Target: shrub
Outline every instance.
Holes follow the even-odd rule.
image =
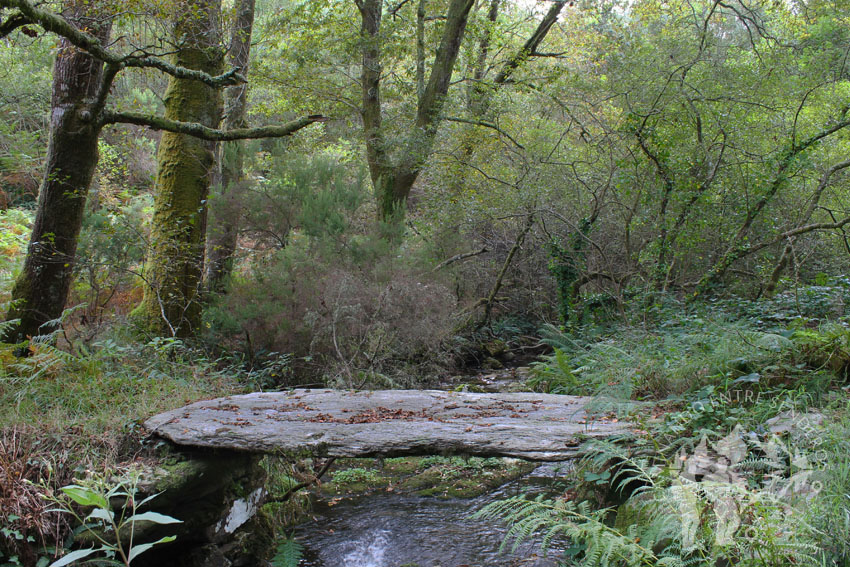
[[[394,361],[419,357],[434,351],[451,329],[453,300],[450,292],[441,284],[411,275],[401,259],[385,256],[376,259],[372,265],[365,265],[334,255],[316,260],[300,244],[294,244],[261,263],[253,279],[235,284],[226,296],[220,298],[206,316],[212,335],[232,347],[247,349],[251,358],[274,352],[291,352],[303,366],[307,360],[324,371],[326,378],[345,387],[360,387],[368,382],[380,381],[382,374],[390,371]]]
[[[89,339],[97,334],[108,315],[115,312],[126,313],[131,309],[129,294],[135,281],[134,271],[143,261],[146,248],[145,225],[152,203],[150,196],[142,195],[122,202],[118,201],[90,212],[85,216],[78,247],[78,261],[74,268],[75,278],[72,303],[85,303],[85,309],[74,319],[86,326],[85,333]]]
[[[248,260],[234,276],[227,295],[215,298],[205,317],[209,340],[232,350],[242,350],[254,366],[277,353],[292,354],[293,369],[309,370],[332,383],[346,387],[361,387],[368,383],[392,384],[392,369],[400,359],[424,359],[452,329],[454,298],[447,288],[425,274],[429,264],[417,261],[418,251],[415,239],[400,246],[377,237],[372,220],[362,220],[368,197],[363,184],[363,171],[352,164],[353,156],[333,147],[312,156],[286,156],[270,165],[270,174],[248,192],[243,231],[250,239]]]

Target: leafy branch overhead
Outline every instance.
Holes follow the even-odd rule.
[[[312,115],[279,127],[269,127],[226,132],[196,124],[183,123],[151,115],[103,111],[105,100],[116,76],[121,70],[129,68],[153,68],[173,77],[201,82],[211,87],[222,88],[247,82],[240,69],[235,67],[219,75],[215,75],[171,63],[159,56],[115,53],[104,46],[100,39],[74,25],[62,16],[40,8],[28,0],[0,0],[0,8],[16,9],[0,26],[0,37],[4,37],[14,29],[29,24],[36,25],[63,38],[72,45],[86,52],[106,65],[103,81],[98,90],[98,99],[94,109],[103,113],[94,115],[100,125],[121,122],[148,126],[154,129],[171,131],[213,140],[230,140],[287,136],[303,127],[326,118],[316,115]]]
[[[171,64],[162,58],[152,55],[118,54],[106,49],[100,39],[80,29],[60,15],[42,9],[28,0],[0,0],[0,8],[11,8],[16,10],[0,28],[5,31],[8,21],[18,25],[35,24],[65,39],[72,45],[85,51],[113,68],[114,73],[124,68],[141,68],[148,67],[155,68],[174,77],[201,81],[213,87],[224,87],[246,81],[239,73],[239,69],[232,69],[223,74],[214,76],[195,70]]]

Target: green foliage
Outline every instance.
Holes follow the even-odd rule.
[[[333,472],[332,476],[333,483],[373,483],[378,481],[379,479],[378,473],[374,470],[361,468],[351,468]]]
[[[825,564],[842,565],[850,561],[850,510],[850,431],[850,409],[846,403],[835,405],[829,415],[831,422],[822,431],[818,431],[818,441],[815,445],[817,450],[828,456],[828,462],[819,472],[818,479],[821,483],[822,488],[817,497],[810,505],[805,516],[805,521],[811,525],[813,535]]]
[[[844,276],[827,278],[821,277],[819,282],[812,285],[796,285],[791,289],[768,299],[750,300],[740,296],[716,297],[707,299],[707,303],[713,309],[748,321],[754,326],[767,329],[786,325],[792,322],[799,324],[805,322],[811,324],[818,321],[839,319],[848,315],[847,307],[850,303],[850,279]]]
[[[565,540],[571,544],[564,557],[581,556],[577,564],[589,567],[605,567],[617,565],[676,565],[665,558],[657,558],[652,551],[652,544],[660,541],[662,533],[657,534],[657,540],[641,539],[633,528],[624,534],[608,526],[604,520],[609,510],[591,510],[589,503],[577,503],[564,499],[549,500],[542,497],[531,499],[519,496],[492,503],[476,513],[474,517],[498,519],[510,525],[502,547],[507,547],[511,541],[514,549],[533,535],[542,535],[542,545],[545,552],[556,540]]]
[[[90,327],[89,331],[93,334],[108,312],[107,307],[113,304],[120,310],[128,310],[124,297],[136,281],[135,272],[144,259],[146,248],[145,225],[153,203],[148,194],[106,204],[85,216],[78,246],[79,261],[75,266],[75,294],[86,304],[84,316]]]
[[[823,431],[831,465],[818,472],[825,487],[804,517],[813,530],[797,529],[783,502],[765,488],[770,466],[751,443],[739,468],[747,483],[735,495],[755,536],[735,548],[713,544],[719,525],[715,508],[727,487],[700,482],[676,484],[675,461],[702,441],[726,438],[738,425],[761,442],[766,420],[783,411],[806,410],[842,398],[850,366],[846,237],[838,230],[786,234],[808,223],[837,223],[847,214],[847,169],[823,176],[848,156],[846,47],[850,36],[843,2],[637,2],[568,3],[538,55],[521,61],[503,86],[491,82],[509,56],[520,48],[540,18],[528,3],[504,2],[494,23],[475,10],[443,114],[460,120],[444,122],[409,204],[410,222],[385,239],[377,228],[362,153],[359,70],[362,42],[354,3],[290,2],[259,12],[251,65],[251,122],[270,123],[313,112],[335,118],[284,141],[248,144],[246,187],[234,204],[214,195],[209,201],[240,220],[239,254],[228,294],[209,298],[205,338],[225,360],[177,339],[139,341],[99,325],[132,307],[131,279],[146,247],[155,136],[137,129],[109,128],[101,138],[97,183],[81,235],[71,309],[28,346],[30,357],[18,360],[9,346],[0,348],[0,425],[39,424],[49,431],[82,430],[87,436],[135,429],[141,417],[197,399],[249,388],[279,388],[314,379],[345,387],[409,385],[441,357],[442,342],[490,290],[516,235],[517,219],[533,211],[536,221],[492,306],[503,318],[489,330],[504,340],[528,332],[524,322],[561,319],[565,327],[542,332],[555,351],[535,364],[529,386],[550,393],[601,394],[599,405],[643,399],[664,404],[634,416],[650,442],[634,441],[634,454],[614,445],[594,449],[576,481],[598,493],[606,486],[626,500],[640,521],[612,529],[613,513],[582,511],[583,505],[543,499],[514,518],[523,537],[541,527],[569,536],[572,561],[590,563],[640,562],[763,564],[799,563],[813,540],[826,561],[847,562],[847,542],[835,534],[848,524],[845,407]],[[18,203],[34,196],[44,150],[53,41],[16,32],[0,42],[0,199]],[[382,23],[383,134],[391,158],[407,152],[408,122],[416,113],[414,3],[400,2]],[[24,254],[32,213],[12,208],[0,214],[0,302],[4,302]],[[116,108],[153,113],[161,108],[162,79],[123,72],[110,97]],[[114,37],[141,46],[160,46],[167,1],[150,12],[131,6],[116,19]],[[684,503],[694,504],[699,522],[692,542],[664,532],[682,521],[669,515]],[[445,3],[426,3],[425,61],[431,61]],[[775,297],[757,299],[788,245],[791,250]],[[470,124],[477,89],[491,97],[484,127]],[[487,462],[446,460],[445,469],[487,473]],[[718,294],[697,303],[681,301],[696,288]],[[460,337],[457,345],[481,345],[479,337]],[[165,232],[174,228],[166,218],[151,228]]]
[[[739,456],[735,457],[725,478],[722,468],[717,474],[706,471],[706,478],[693,478],[690,461],[680,461],[684,454],[673,451],[669,461],[660,453],[636,458],[631,450],[614,443],[594,442],[586,446],[585,466],[610,468],[599,473],[584,470],[583,483],[596,487],[610,484],[611,489],[626,494],[624,501],[617,509],[591,510],[589,501],[575,502],[569,493],[555,499],[516,497],[491,504],[479,512],[480,516],[498,518],[510,525],[504,546],[539,537],[544,550],[555,544],[565,550],[563,558],[567,565],[682,565],[713,566],[719,561],[748,566],[819,565],[818,553],[823,549],[817,543],[818,532],[799,518],[811,510],[810,506],[826,496],[821,492],[809,497],[797,497],[786,489],[795,480],[784,481],[781,475],[812,474],[808,469],[785,468],[784,455],[773,459]],[[809,456],[814,456],[814,447],[799,446],[793,455],[794,464],[807,462],[800,451],[810,451]]]
[[[347,387],[361,387],[366,383],[390,385],[393,379],[384,372],[393,360],[414,357],[435,347],[451,325],[450,292],[417,270],[417,260],[399,255],[387,241],[355,224],[365,197],[359,173],[353,173],[344,148],[332,147],[309,160],[301,156],[281,161],[248,199],[255,203],[246,219],[244,231],[256,235],[257,248],[251,252],[244,272],[235,276],[227,296],[218,297],[204,315],[209,339],[232,350],[242,350],[255,369],[286,352],[293,369],[319,369],[319,378]],[[279,387],[296,374],[272,372],[262,378],[274,378],[266,387]]]
[[[19,209],[10,209],[6,211],[0,211],[0,302],[8,301],[11,288],[22,264],[33,219],[33,215],[31,211]]]
[[[274,567],[297,567],[301,559],[302,551],[302,546],[291,537],[283,539],[276,547],[276,552],[271,562]]]
[[[35,544],[35,538],[30,535],[26,535],[14,527],[14,523],[20,519],[18,515],[10,514],[3,520],[11,524],[0,527],[0,536],[7,541],[13,541],[17,544]],[[14,555],[6,556],[0,549],[0,563],[3,567],[14,566],[18,566],[22,564],[18,555]],[[37,567],[46,567],[50,560],[43,556],[38,562]]]
[[[532,364],[532,377],[527,380],[527,385],[535,391],[541,391],[547,393],[577,395],[593,393],[591,383],[583,383],[572,367],[568,356],[563,350],[556,348],[554,354],[549,356],[544,361],[537,361]]]
[[[793,336],[795,342],[801,350],[808,364],[818,369],[826,368],[846,381],[850,376],[850,329],[838,324],[833,323],[822,326],[819,330],[802,329],[795,332]]]
[[[643,309],[631,308],[625,313],[627,323],[577,327],[568,331],[550,326],[540,330],[544,341],[555,350],[534,364],[529,386],[542,391],[577,394],[597,394],[623,399],[647,397],[660,398],[698,392],[703,388],[716,389],[718,393],[749,388],[758,391],[781,385],[788,386],[799,379],[813,389],[822,391],[826,383],[817,384],[821,377],[828,383],[830,376],[846,377],[848,365],[848,333],[843,323],[825,323],[819,329],[801,328],[812,321],[779,313],[786,300],[780,297],[770,301],[752,302],[738,298],[718,299],[684,305],[665,295],[655,295]],[[843,286],[817,296],[834,298]]]
[[[0,416],[0,427],[19,423],[38,423],[47,430],[81,426],[81,432],[100,435],[107,431],[119,431],[132,426],[135,419],[178,406],[187,401],[237,391],[239,378],[244,378],[238,365],[209,359],[202,351],[191,349],[178,342],[153,341],[148,344],[140,344],[122,328],[115,328],[90,344],[74,343],[74,353],[54,346],[49,336],[30,344],[30,357],[14,358],[11,346],[0,349],[0,405],[5,409]],[[81,414],[86,416],[86,420],[78,422]]]
[[[60,567],[76,563],[90,563],[129,566],[135,558],[157,545],[175,541],[175,536],[166,536],[152,542],[139,543],[135,540],[137,525],[142,523],[161,525],[180,523],[181,521],[169,516],[150,511],[142,512],[138,511],[151,501],[156,495],[149,496],[137,502],[140,478],[138,473],[131,471],[117,482],[113,483],[106,479],[91,479],[83,485],[69,485],[61,488],[61,495],[47,497],[57,508],[51,511],[70,514],[79,526],[79,532],[94,543],[93,547],[66,552],[61,558],[51,563],[50,567]],[[117,513],[111,503],[115,499],[124,501]]]
[[[511,536],[523,540],[542,537],[544,546],[560,536],[566,565],[595,565],[600,559],[608,565],[670,564],[712,566],[722,564],[757,566],[844,564],[850,546],[846,531],[834,527],[846,525],[848,473],[846,454],[847,409],[845,389],[848,332],[843,318],[811,329],[811,319],[764,316],[781,311],[785,297],[757,303],[732,298],[685,306],[662,295],[625,313],[626,321],[639,314],[644,326],[617,323],[605,328],[580,328],[571,336],[552,328],[544,329],[544,340],[556,349],[535,366],[530,384],[542,389],[656,399],[675,394],[664,406],[636,408],[630,416],[641,433],[606,442],[594,441],[583,445],[583,459],[570,475],[571,489],[558,498],[506,501],[487,508],[511,525]],[[824,297],[835,297],[835,288],[813,291],[812,309],[822,309]],[[770,434],[771,426],[802,415],[788,434]],[[619,504],[597,515],[579,512],[591,502],[609,504]],[[629,541],[639,546],[628,550]]]
[[[34,201],[37,194],[39,173],[46,146],[46,123],[50,101],[51,64],[53,56],[51,42],[46,40],[32,40],[21,38],[16,41],[3,40],[3,47],[0,51],[0,106],[3,110],[0,122],[0,197],[7,195],[13,205]]]
[[[255,238],[257,248],[285,248],[293,237],[302,235],[316,239],[337,239],[346,238],[351,229],[351,216],[365,201],[363,171],[352,167],[351,158],[346,152],[331,147],[313,156],[289,153],[281,154],[281,148],[264,156],[259,166],[265,171],[265,176],[247,192],[239,206],[244,213],[243,230]]]
[[[574,286],[581,276],[581,269],[586,256],[585,250],[593,221],[586,218],[581,221],[580,226],[569,238],[569,244],[565,247],[556,236],[547,243],[549,259],[548,269],[556,281],[558,290],[559,306],[562,324],[567,325],[572,322],[577,300],[576,293],[579,289]]]

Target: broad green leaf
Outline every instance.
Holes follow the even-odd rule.
[[[125,522],[149,521],[158,524],[167,524],[182,523],[182,521],[166,515],[151,511],[133,515],[126,519]]]
[[[84,487],[74,485],[70,485],[61,488],[61,491],[78,504],[84,506],[96,506],[102,508],[109,508],[108,502],[104,496]]]
[[[132,562],[134,558],[141,554],[150,549],[154,546],[158,544],[171,542],[175,540],[177,536],[168,536],[154,542],[136,545],[132,547],[128,555],[128,562]]]
[[[82,559],[102,550],[102,548],[92,548],[90,549],[78,550],[67,554],[55,562],[51,563],[49,567],[60,567],[71,564],[75,561]]]
[[[114,514],[111,510],[103,508],[95,508],[85,519],[86,521],[92,518],[102,520],[106,522],[110,523],[114,521]]]
[[[749,374],[745,375],[733,380],[732,384],[739,383],[758,383],[761,377],[760,373],[756,372]]]

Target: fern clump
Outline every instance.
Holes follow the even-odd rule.
[[[297,567],[300,562],[302,555],[302,547],[293,537],[286,537],[277,545],[275,554],[271,561],[272,567]]]
[[[709,312],[697,305],[674,312],[661,308],[654,325],[612,327],[602,333],[576,329],[569,335],[552,327],[545,329],[543,341],[555,350],[534,366],[528,385],[537,390],[567,394],[593,394],[604,403],[654,399],[656,406],[631,411],[637,434],[584,444],[583,457],[570,475],[571,486],[563,495],[531,499],[519,497],[488,506],[478,514],[508,523],[507,546],[534,538],[552,553],[560,553],[563,565],[787,566],[845,564],[850,556],[850,502],[850,465],[847,461],[847,407],[835,408],[833,421],[812,408],[844,401],[850,335],[841,323],[824,324],[814,330],[804,320],[785,328],[770,327],[763,321],[729,317],[728,306],[720,302]]]
[[[519,544],[533,536],[542,534],[543,548],[547,551],[557,538],[581,545],[573,549],[581,551],[581,564],[590,567],[604,567],[628,561],[635,565],[658,565],[659,559],[650,548],[643,545],[635,527],[630,527],[626,533],[622,533],[608,526],[604,520],[610,510],[591,510],[588,502],[576,503],[566,499],[545,499],[539,496],[533,499],[518,496],[489,504],[476,513],[475,517],[502,520],[510,525],[502,547],[507,548],[509,544],[515,551]]]
[[[791,506],[787,499],[766,487],[751,488],[745,484],[717,481],[691,480],[668,468],[648,465],[645,459],[626,462],[613,482],[622,487],[638,482],[645,483],[617,508],[592,509],[590,501],[576,502],[565,496],[553,498],[519,496],[489,504],[475,515],[480,518],[498,519],[509,526],[502,548],[516,550],[520,543],[539,537],[545,553],[559,548],[565,565],[596,567],[659,565],[675,567],[694,566],[712,567],[719,564],[761,567],[788,565],[816,565],[819,548],[810,537],[812,532],[801,518],[801,509]],[[596,456],[619,457],[618,453],[606,454],[603,447],[597,447]]]

